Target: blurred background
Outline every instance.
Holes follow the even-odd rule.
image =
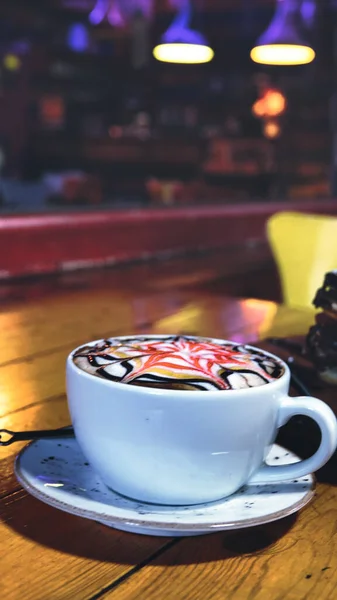
[[[110,264],[123,260],[246,244],[248,249],[265,243],[265,223],[271,215],[283,209],[336,215],[337,162],[337,0],[29,0],[0,1],[0,245],[7,250],[1,253],[0,278]]]
[[[0,151],[1,185],[0,210],[8,213],[58,210],[61,206],[70,210],[91,206],[125,208],[238,202],[242,201],[331,197],[336,186],[333,166],[334,130],[337,125],[337,104],[335,97],[337,66],[337,2],[333,0],[210,0],[15,0],[7,2],[0,1]],[[281,4],[289,4],[297,19],[297,33],[305,38],[316,53],[315,60],[305,65],[279,66],[258,64],[249,56],[260,36],[268,30]],[[179,64],[155,60],[153,50],[177,18],[185,15],[190,10],[182,27],[202,33],[215,56],[205,64]]]

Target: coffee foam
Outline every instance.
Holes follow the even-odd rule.
[[[85,346],[77,350],[73,358],[75,364],[81,369],[93,375],[121,383],[151,387],[205,391],[242,389],[264,385],[280,377],[284,371],[280,363],[262,352],[238,344],[216,342],[207,338],[194,338],[186,336],[171,336],[159,338],[147,336],[125,338],[111,338],[92,346]]]

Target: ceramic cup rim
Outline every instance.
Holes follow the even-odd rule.
[[[271,392],[281,384],[290,380],[290,371],[288,365],[278,356],[265,350],[249,344],[241,344],[228,339],[198,336],[185,336],[196,339],[202,338],[211,340],[215,342],[227,342],[241,345],[250,350],[261,352],[267,356],[272,358],[282,366],[284,371],[280,377],[264,385],[245,388],[226,390],[184,390],[170,389],[131,385],[102,378],[87,372],[76,365],[73,359],[76,352],[85,346],[93,346],[108,339],[126,340],[131,338],[148,337],[160,339],[167,337],[172,337],[176,334],[129,334],[131,335],[114,336],[103,338],[85,343],[83,343],[71,351],[67,358],[67,366],[75,375],[91,381],[95,380],[96,384],[107,388],[111,388],[126,392],[132,392],[132,394],[146,395],[175,398],[180,401],[183,393],[183,398],[197,400],[195,399],[205,400],[205,398],[215,400],[221,400],[245,393],[251,394],[258,391],[267,390]]]

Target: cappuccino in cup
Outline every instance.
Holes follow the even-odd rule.
[[[75,364],[88,373],[111,381],[128,384],[170,389],[211,391],[243,389],[265,385],[282,376],[284,369],[279,361],[257,350],[229,342],[216,342],[211,339],[186,336],[165,336],[161,337],[141,336],[137,338],[132,337],[121,340],[117,338],[108,339],[93,346],[85,346],[76,351],[73,358]]]
[[[288,396],[290,377],[289,368],[280,358],[257,348],[225,340],[187,336],[127,336],[90,342],[70,353],[67,362],[67,389],[69,409],[77,441],[88,461],[107,486],[122,495],[144,502],[168,505],[188,505],[216,501],[232,494],[247,483],[269,483],[292,480],[316,471],[326,463],[336,449],[337,441],[336,418],[330,408],[320,400],[309,397],[293,398]],[[294,415],[305,415],[317,421],[322,434],[320,447],[312,457],[290,465],[270,466],[264,462],[280,428]]]

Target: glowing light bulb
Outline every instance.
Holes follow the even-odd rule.
[[[265,110],[264,101],[263,99],[259,99],[253,104],[252,111],[255,116],[260,118],[264,116],[265,114]]]
[[[253,106],[252,111],[255,116],[259,118],[266,117],[275,117],[280,115],[284,113],[286,109],[287,105],[287,101],[285,96],[281,92],[277,90],[270,89],[265,92],[264,96],[256,101]]]
[[[266,121],[263,130],[264,136],[270,139],[276,139],[280,136],[281,132],[281,128],[278,122],[274,121]]]
[[[269,116],[277,116],[281,114],[285,111],[286,107],[286,99],[284,95],[280,92],[276,90],[268,90],[265,97],[266,114]]]
[[[260,64],[287,66],[309,64],[315,59],[316,53],[310,46],[287,44],[269,44],[254,47],[251,51],[250,56],[253,61]]]
[[[178,43],[169,43],[165,44],[161,44],[155,47],[153,51],[153,54],[156,59],[162,62],[178,63],[183,64],[198,64],[210,62],[214,56],[214,52],[211,47],[196,44]]]

